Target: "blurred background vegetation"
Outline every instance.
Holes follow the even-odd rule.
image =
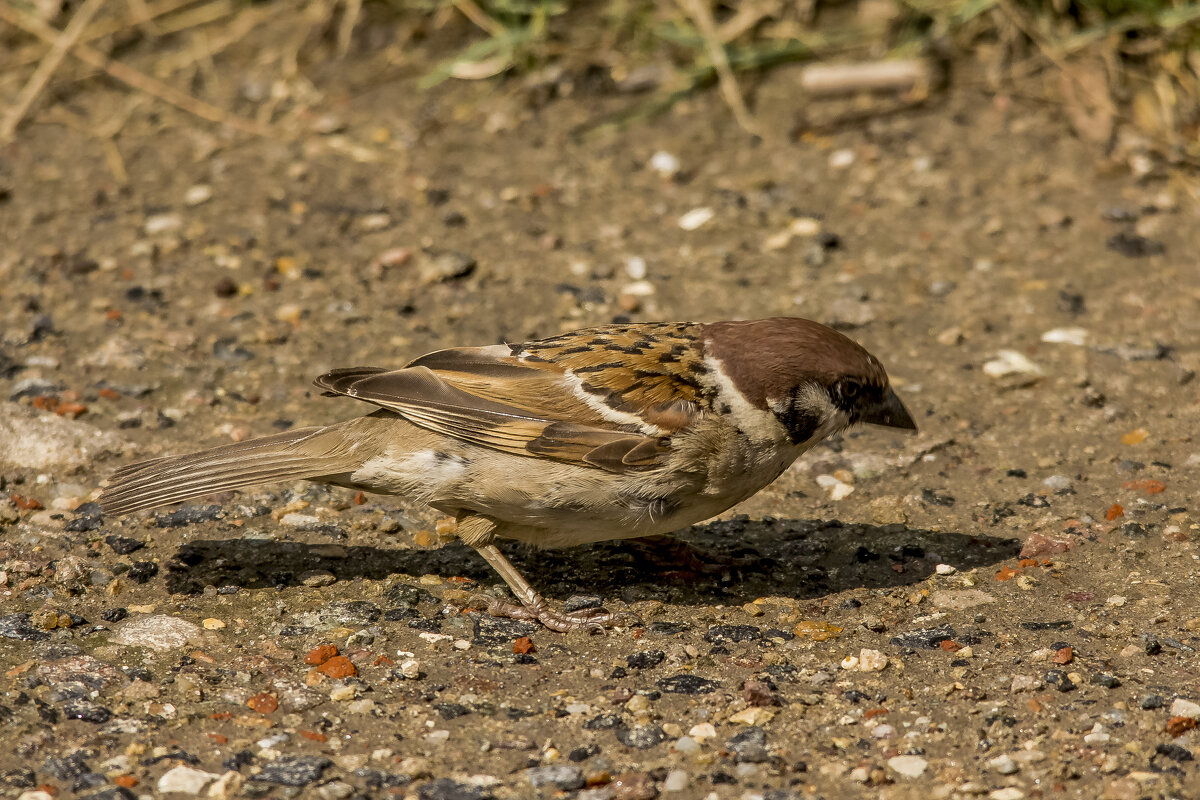
[[[832,76],[847,92],[872,91],[875,79],[910,103],[927,102],[948,86],[970,84],[1001,95],[1020,95],[1059,105],[1079,135],[1107,153],[1132,143],[1175,162],[1200,164],[1200,3],[1171,0],[729,0],[617,0],[573,3],[566,0],[186,0],[0,0],[0,105],[6,109],[0,134],[11,139],[30,115],[46,109],[93,79],[115,80],[211,119],[222,119],[255,134],[285,130],[288,114],[338,66],[373,56],[371,75],[380,80],[417,75],[423,91],[451,79],[536,87],[545,102],[577,88],[628,96],[620,111],[597,120],[596,126],[620,125],[632,118],[649,116],[696,92],[718,91],[742,126],[755,133],[755,82],[770,69],[786,63],[869,65],[876,71]],[[260,86],[223,105],[216,96],[206,103],[206,79],[225,59],[245,68],[247,46]],[[897,75],[888,83],[887,65],[906,65]]]

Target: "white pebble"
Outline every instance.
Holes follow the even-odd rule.
[[[420,661],[411,658],[403,661],[400,666],[400,672],[403,677],[410,680],[417,679],[420,675]]]
[[[664,177],[671,177],[678,173],[681,168],[681,164],[678,158],[674,155],[665,151],[657,151],[651,158],[649,162],[650,168]]]
[[[643,257],[633,256],[626,259],[625,266],[626,274],[633,280],[640,281],[646,278],[647,274],[647,264]]]
[[[835,169],[842,169],[850,166],[855,160],[855,154],[853,150],[849,149],[840,149],[831,153],[829,159],[829,166]]]
[[[857,668],[859,664],[859,658],[850,654],[844,658],[840,663],[840,667],[844,670],[853,670]]]
[[[1089,333],[1086,329],[1079,327],[1064,327],[1046,331],[1041,338],[1042,342],[1068,344],[1082,346],[1086,344]]]
[[[928,762],[922,757],[913,755],[899,755],[888,759],[887,764],[888,768],[900,775],[907,778],[916,778],[921,776],[928,766]]]
[[[1022,353],[1012,350],[999,350],[995,359],[985,363],[982,368],[985,375],[995,378],[1000,378],[1015,374],[1042,375],[1042,369]]]
[[[1106,599],[1106,603],[1111,606],[1118,607],[1122,607],[1126,602],[1127,598],[1123,596],[1112,596]]]
[[[716,737],[717,733],[714,726],[709,722],[695,724],[689,731],[688,735],[695,740],[702,741]]]
[[[1091,731],[1084,736],[1084,742],[1090,746],[1098,746],[1106,744],[1111,740],[1111,736],[1105,730],[1104,726],[1097,722]]]
[[[987,764],[990,769],[1004,775],[1009,775],[1018,772],[1020,768],[1012,758],[1006,753],[988,760]]]
[[[1005,788],[993,790],[988,795],[989,800],[1022,800],[1025,796],[1023,791],[1015,787],[1005,787]]]
[[[677,752],[687,755],[693,754],[700,751],[701,745],[694,738],[687,736],[678,738],[672,748]]]
[[[627,284],[621,288],[620,293],[630,295],[636,297],[647,297],[655,294],[656,290],[654,285],[647,281],[643,280]]]
[[[1043,486],[1053,491],[1062,491],[1070,488],[1071,484],[1071,480],[1065,476],[1061,475],[1052,475],[1043,480]]]
[[[1200,720],[1200,705],[1195,702],[1180,698],[1176,698],[1173,702],[1170,709],[1170,716],[1175,716],[1186,717]]]
[[[847,497],[854,492],[854,487],[844,482],[832,475],[824,474],[816,476],[816,481],[820,487],[827,490],[831,499],[835,501],[839,501]]]
[[[949,575],[953,574],[958,570],[953,565],[942,563],[938,563],[935,568],[935,572],[939,575]]]
[[[889,661],[888,656],[877,650],[864,648],[860,650],[859,661],[859,670],[865,672],[878,672],[884,670],[888,665]]]
[[[157,790],[159,794],[177,793],[195,795],[199,793],[206,785],[221,776],[217,774],[196,769],[180,764],[163,774],[158,781]]]
[[[157,235],[172,232],[181,228],[183,224],[183,219],[179,214],[173,213],[165,213],[149,216],[144,223],[144,230],[147,235]]]
[[[189,206],[199,206],[209,201],[213,195],[213,191],[212,187],[206,184],[197,184],[189,188],[186,192],[184,198],[185,204]]]
[[[301,528],[315,526],[320,524],[320,519],[313,515],[309,515],[292,512],[283,515],[279,520],[280,524],[290,527]]]
[[[881,724],[874,727],[871,732],[873,738],[881,740],[893,738],[896,734],[896,731],[894,727],[888,724]]]
[[[698,207],[687,212],[679,219],[678,224],[680,228],[686,231],[694,231],[709,222],[715,215],[714,209],[707,207]]]
[[[687,772],[681,769],[674,769],[668,773],[663,783],[663,791],[668,792],[680,792],[686,790],[690,784],[690,780]]]

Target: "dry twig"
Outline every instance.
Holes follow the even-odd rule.
[[[746,106],[736,79],[730,66],[727,54],[722,43],[709,7],[704,0],[677,0],[682,9],[696,25],[704,41],[707,54],[717,75],[719,90],[739,126],[752,135],[760,135],[757,124],[751,116]]]
[[[337,39],[339,57],[345,57],[348,53],[351,45],[354,30],[361,12],[362,0],[344,0],[343,14],[340,22]]]
[[[0,124],[0,142],[10,141],[21,121],[26,115],[41,92],[68,52],[78,41],[91,20],[105,0],[86,0],[62,32],[55,32],[47,26],[49,33],[44,38],[52,45],[19,94],[16,101]]]
[[[275,138],[278,134],[270,126],[238,116],[158,81],[118,61],[113,60],[87,45],[77,44],[72,51],[77,58],[105,72],[118,81],[203,119],[228,126],[237,130],[266,138]],[[51,27],[25,12],[19,10],[6,3],[0,3],[0,18],[14,26],[40,38],[49,43],[53,43],[59,34]],[[90,0],[98,3],[104,0]]]

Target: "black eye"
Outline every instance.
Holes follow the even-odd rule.
[[[851,401],[858,397],[861,393],[863,388],[861,383],[854,379],[847,378],[841,380],[838,385],[838,392],[841,398],[846,401]]]

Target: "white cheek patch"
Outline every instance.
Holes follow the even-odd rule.
[[[761,442],[776,442],[787,437],[787,432],[772,411],[754,407],[735,386],[723,369],[721,362],[711,356],[707,356],[704,363],[708,368],[705,381],[716,394],[714,405],[719,411],[723,405],[729,408],[740,429],[753,440]]]

